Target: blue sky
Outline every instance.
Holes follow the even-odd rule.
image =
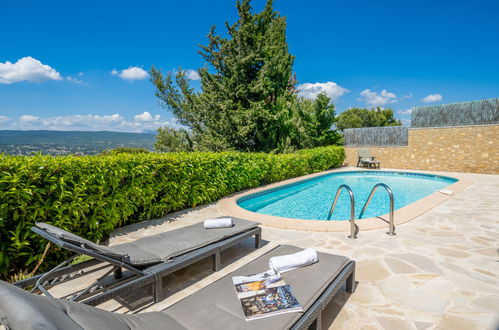
[[[177,68],[194,69],[204,66],[197,44],[206,44],[206,36],[212,24],[224,33],[224,21],[235,22],[237,15],[234,1],[126,1],[66,0],[62,1],[4,1],[0,15],[0,30],[4,32],[0,46],[0,129],[65,129],[136,131],[154,129],[162,125],[176,125],[170,113],[158,106],[153,87],[146,75],[152,64],[166,72]],[[287,18],[289,51],[296,56],[294,69],[297,75],[302,95],[312,97],[322,90],[332,97],[339,113],[347,108],[380,106],[393,108],[397,117],[408,123],[412,106],[457,102],[495,97],[499,97],[499,1],[358,1],[308,1],[274,0],[274,8]],[[254,11],[263,9],[264,0],[253,0]]]

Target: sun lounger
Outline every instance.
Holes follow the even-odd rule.
[[[72,259],[66,261],[49,272],[15,283],[19,287],[25,288],[33,286],[44,294],[49,295],[48,288],[60,283],[102,268],[102,262],[112,267],[86,288],[65,298],[69,300],[78,301],[91,305],[97,305],[123,293],[153,284],[154,302],[162,300],[163,284],[163,277],[211,255],[213,259],[213,270],[217,271],[220,267],[220,252],[250,237],[255,235],[255,247],[259,249],[261,240],[261,230],[255,222],[234,218],[234,226],[229,228],[205,229],[200,223],[136,240],[132,242],[111,246],[99,245],[61,229],[45,223],[38,223],[31,230],[62,248],[75,252],[79,255],[87,255],[94,259],[68,266]]]
[[[353,292],[354,286],[355,262],[343,256],[321,253],[317,253],[320,262],[282,274],[283,280],[292,287],[293,293],[301,304],[304,311],[281,314],[269,317],[246,321],[232,282],[232,276],[252,274],[267,270],[269,257],[297,252],[299,248],[288,246],[280,246],[162,311],[136,314],[119,314],[105,311],[86,305],[32,294],[4,282],[0,282],[0,322],[10,329],[38,328],[43,329],[138,329],[142,330],[155,329],[183,330],[212,329],[294,329],[321,328],[321,312],[345,283],[347,292]]]
[[[369,149],[359,149],[358,154],[358,160],[357,167],[362,167],[366,165],[367,165],[368,168],[374,167],[379,169],[380,167],[380,162],[376,160],[375,161],[375,156],[372,156]]]

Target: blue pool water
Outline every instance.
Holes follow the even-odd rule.
[[[242,197],[237,202],[239,206],[250,211],[270,215],[290,218],[314,220],[326,220],[337,189],[341,184],[348,184],[354,193],[355,199],[355,213],[357,219],[373,187],[379,183],[385,183],[393,190],[395,209],[399,209],[420,199],[438,190],[445,188],[458,180],[453,178],[441,176],[402,172],[362,171],[352,171],[327,174],[325,175]],[[389,212],[389,198],[386,191],[381,187],[376,191],[368,208],[363,216],[365,218],[379,216]],[[331,220],[348,220],[350,216],[350,200],[347,192],[343,190]]]

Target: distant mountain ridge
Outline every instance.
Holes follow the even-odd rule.
[[[14,155],[29,155],[35,152],[40,152],[53,155],[76,154],[88,155],[97,154],[104,150],[119,147],[132,147],[145,148],[153,151],[156,135],[149,133],[133,133],[102,131],[67,131],[33,130],[26,131],[16,130],[0,130],[0,153],[4,153]]]

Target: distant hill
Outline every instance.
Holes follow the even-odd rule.
[[[0,130],[0,153],[4,153],[12,155],[29,155],[35,152],[40,152],[53,155],[76,154],[87,155],[98,154],[104,150],[119,147],[138,147],[153,150],[156,135],[149,133],[132,133],[101,131],[61,131],[39,130],[19,131],[21,130]]]

